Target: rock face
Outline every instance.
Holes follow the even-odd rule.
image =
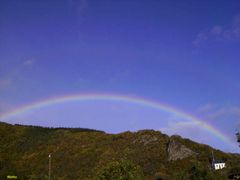
[[[149,135],[143,135],[139,137],[135,142],[138,142],[143,143],[144,146],[148,145],[150,143],[155,142],[159,139],[157,137]]]
[[[195,155],[197,154],[190,149],[178,142],[172,139],[170,139],[169,142],[167,151],[168,153],[168,160],[170,161],[174,160],[173,161],[180,159],[180,160],[188,157],[194,155]]]

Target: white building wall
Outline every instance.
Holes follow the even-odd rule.
[[[217,170],[225,168],[225,163],[218,163],[214,164],[214,169]]]

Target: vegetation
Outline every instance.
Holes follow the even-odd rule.
[[[101,131],[85,129],[53,128],[47,128],[30,126],[12,125],[0,122],[0,179],[6,179],[6,175],[17,175],[19,179],[48,179],[48,155],[52,153],[52,179],[97,179],[101,180],[114,179],[181,179],[226,179],[239,173],[240,154],[234,154],[226,153],[213,149],[209,146],[196,143],[188,139],[184,139],[179,136],[174,136],[170,137],[158,131],[148,130],[144,130],[136,132],[126,132],[119,134],[107,134]],[[193,151],[195,154],[183,159],[169,161],[168,156],[168,146],[170,139],[183,145]],[[213,171],[211,167],[211,155],[212,149],[216,158],[222,159],[226,162],[227,168],[219,171]]]
[[[136,165],[130,161],[126,160],[123,160],[115,162],[110,162],[107,166],[102,168],[99,172],[96,177],[96,179],[103,180],[142,180],[144,179],[143,173],[140,167]]]

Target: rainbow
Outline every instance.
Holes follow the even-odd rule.
[[[167,112],[172,113],[172,114],[185,119],[190,120],[197,123],[201,127],[205,129],[212,134],[217,137],[221,140],[230,145],[232,145],[236,146],[233,141],[217,129],[202,120],[195,117],[188,113],[183,112],[171,106],[155,101],[143,98],[130,96],[102,94],[80,94],[75,95],[70,95],[51,98],[46,99],[41,101],[29,104],[18,108],[14,110],[0,115],[0,121],[3,121],[10,118],[15,117],[24,113],[31,110],[44,107],[51,106],[51,105],[63,103],[75,101],[90,101],[103,100],[132,103],[145,106],[161,110]]]

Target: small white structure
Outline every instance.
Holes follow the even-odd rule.
[[[212,150],[212,168],[215,170],[219,170],[225,168],[226,166],[225,162],[224,162],[220,160],[215,160],[214,155]]]
[[[214,170],[218,170],[222,169],[226,167],[225,163],[222,161],[215,161],[214,160],[213,165]]]

